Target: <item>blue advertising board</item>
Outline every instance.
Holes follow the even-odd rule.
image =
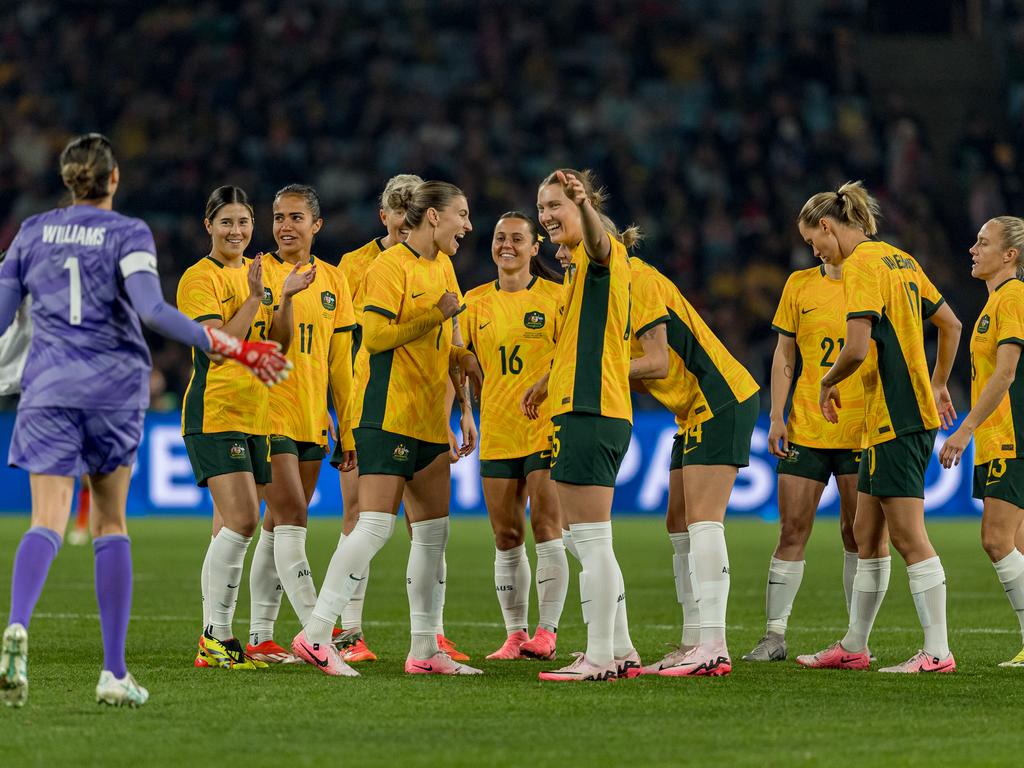
[[[180,433],[179,416],[168,413],[149,413],[128,500],[129,515],[162,514],[206,514],[213,510],[208,490],[196,487]],[[660,412],[637,412],[628,452],[621,466],[616,487],[614,509],[619,514],[657,514],[663,512],[667,501],[669,464],[675,426],[669,414]],[[775,459],[767,453],[767,416],[763,413],[752,436],[750,466],[741,470],[730,501],[729,513],[777,518]],[[929,516],[960,516],[980,514],[980,503],[970,498],[973,451],[970,447],[960,467],[944,471],[935,459],[929,466],[926,478],[926,510]],[[459,514],[483,514],[484,508],[477,453],[452,466],[452,512]],[[4,466],[0,468],[0,513],[23,513],[31,508],[27,473]],[[336,471],[325,462],[311,506],[311,515],[339,515],[342,503]],[[0,414],[0,448],[6,456],[15,417],[11,412]],[[838,495],[833,481],[823,494],[820,509],[823,514],[838,514]],[[936,441],[936,455],[946,434],[940,432]]]

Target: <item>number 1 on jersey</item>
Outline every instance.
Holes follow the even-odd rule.
[[[77,257],[68,257],[64,263],[63,268],[69,271],[70,282],[69,289],[69,321],[70,325],[75,326],[81,325],[82,319],[82,299],[81,280],[79,266],[79,262]]]

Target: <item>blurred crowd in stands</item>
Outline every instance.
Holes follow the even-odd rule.
[[[269,208],[276,189],[290,182],[311,183],[322,195],[325,224],[314,251],[329,262],[381,233],[375,203],[386,178],[401,171],[450,180],[466,190],[475,227],[455,262],[464,291],[494,276],[488,247],[494,219],[508,209],[534,210],[536,183],[555,166],[593,167],[611,195],[608,211],[620,225],[635,221],[647,235],[636,253],[669,274],[760,381],[765,382],[775,339],[768,325],[789,271],[813,264],[793,222],[809,194],[860,178],[883,204],[882,236],[917,256],[955,306],[979,307],[980,296],[961,303],[957,295],[981,290],[966,277],[966,252],[980,223],[992,215],[1022,211],[1021,152],[1024,147],[1024,26],[1010,6],[1006,30],[1013,53],[1004,115],[966,114],[954,158],[935,157],[924,115],[912,114],[895,101],[872,94],[857,55],[865,2],[824,0],[810,12],[791,2],[635,0],[526,0],[522,2],[430,0],[308,2],[72,3],[34,0],[0,14],[0,248],[9,243],[22,219],[63,199],[55,158],[70,134],[97,129],[111,136],[123,170],[117,209],[146,219],[156,235],[165,294],[172,298],[180,272],[208,250],[201,214],[210,189],[225,183],[242,185],[258,205],[252,252],[273,249]],[[155,341],[154,407],[174,408],[189,378],[189,354],[178,346]],[[937,162],[955,167],[963,205],[951,211],[935,194]],[[965,379],[959,367],[959,403],[966,409]]]

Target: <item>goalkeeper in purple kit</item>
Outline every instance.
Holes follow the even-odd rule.
[[[121,175],[106,137],[89,133],[72,140],[60,155],[60,172],[73,204],[31,217],[23,223],[0,267],[0,335],[11,323],[25,296],[30,294],[34,332],[21,383],[22,394],[7,461],[29,472],[32,501],[31,526],[20,542],[14,562],[9,620],[0,648],[0,699],[10,706],[21,706],[27,698],[28,624],[67,525],[75,477],[88,474],[93,492],[93,514],[90,523],[95,552],[95,579],[105,658],[96,693],[98,703],[138,706],[146,702],[149,693],[134,680],[125,665],[125,642],[132,595],[132,561],[125,520],[126,497],[149,400],[150,355],[140,325],[210,354],[234,358],[269,386],[285,377],[288,364],[275,342],[245,342],[190,320],[162,300],[152,233],[144,222],[112,211],[112,202]]]

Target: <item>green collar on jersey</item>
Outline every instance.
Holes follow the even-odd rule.
[[[524,290],[530,290],[538,280],[538,276],[534,275],[530,281],[527,285]],[[494,286],[496,291],[501,291],[500,284],[499,280],[494,280]]]

